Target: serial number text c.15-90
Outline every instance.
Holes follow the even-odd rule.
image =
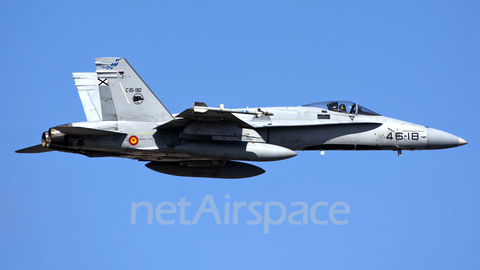
[[[142,88],[125,88],[125,92],[133,92],[137,93],[142,92]]]

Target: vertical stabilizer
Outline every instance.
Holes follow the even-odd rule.
[[[172,120],[172,116],[124,58],[116,58],[110,57],[108,58],[96,58],[97,73],[99,90],[101,99],[103,120],[133,121],[152,122],[162,122]]]
[[[97,78],[97,74],[94,72],[89,73],[73,73],[73,78],[75,81],[75,87],[76,85],[84,110],[86,115],[87,121],[102,121],[102,114],[99,90]]]

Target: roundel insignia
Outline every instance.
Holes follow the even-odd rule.
[[[138,93],[136,93],[133,97],[133,102],[137,105],[141,104],[144,100],[144,98],[142,94]]]
[[[138,137],[136,136],[132,136],[128,138],[130,139],[128,140],[131,145],[137,145],[139,141]]]

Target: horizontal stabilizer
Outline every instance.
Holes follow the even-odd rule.
[[[55,150],[43,147],[41,144],[15,151],[17,153],[41,153],[46,152],[55,151]]]
[[[57,126],[57,127],[52,128],[59,131],[64,134],[70,135],[89,136],[110,136],[127,135],[124,133],[117,132],[111,131],[107,131],[103,130],[93,129],[81,127],[58,126]]]

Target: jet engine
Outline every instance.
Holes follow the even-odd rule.
[[[68,145],[68,135],[65,134],[55,129],[52,128],[42,134],[42,146],[46,148],[50,148],[52,146],[59,146],[64,147]]]

